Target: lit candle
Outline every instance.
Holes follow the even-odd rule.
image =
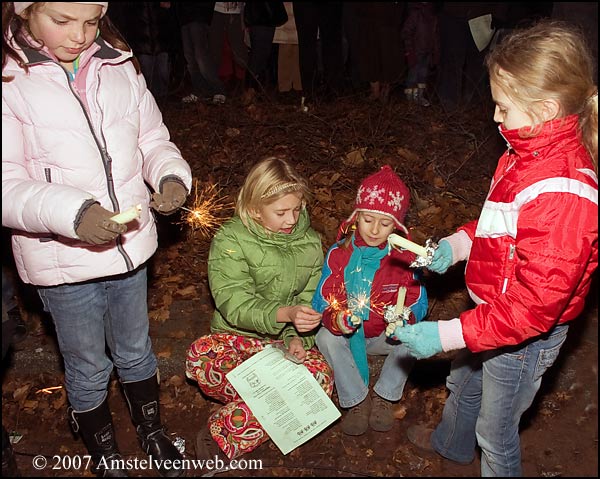
[[[115,222],[121,224],[125,224],[135,219],[140,217],[141,212],[142,208],[141,204],[136,205],[126,210],[111,217],[110,219]]]
[[[396,315],[402,315],[404,308],[406,294],[407,288],[402,286],[403,287],[399,287],[398,292],[397,301],[395,311]]]
[[[419,256],[427,257],[427,252],[426,248],[411,241],[397,234],[393,233],[388,236],[388,243],[393,247],[397,247],[405,249],[414,253]]]

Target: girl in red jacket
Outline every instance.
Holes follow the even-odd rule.
[[[441,422],[433,432],[418,426],[407,431],[410,441],[457,462],[468,463],[474,459],[476,444],[481,448],[481,472],[483,476],[520,476],[522,472],[519,436],[519,419],[533,402],[545,371],[554,363],[565,340],[570,322],[581,313],[598,260],[597,108],[597,88],[593,83],[593,61],[585,42],[577,32],[563,24],[546,21],[524,30],[516,30],[489,54],[487,60],[493,98],[496,105],[494,119],[508,144],[508,151],[501,157],[479,219],[468,224],[441,241],[429,269],[441,274],[457,262],[466,260],[465,281],[476,307],[449,321],[426,322],[396,330],[395,334],[417,358],[425,358],[443,351],[463,349],[454,360],[447,383],[450,391]]]
[[[406,381],[415,360],[399,341],[386,337],[385,306],[395,307],[400,288],[406,288],[405,304],[411,308],[404,314],[410,322],[420,321],[427,313],[427,296],[416,272],[408,267],[414,259],[414,253],[390,249],[387,237],[397,229],[408,235],[408,231],[403,223],[409,204],[409,190],[388,165],[363,181],[357,193],[354,211],[348,220],[342,224],[338,238],[351,226],[351,234],[331,247],[327,255],[320,282],[313,300],[313,308],[322,314],[323,327],[317,333],[317,345],[333,369],[340,407],[349,409],[342,422],[343,433],[350,435],[362,435],[370,428],[382,432],[389,431],[393,426],[392,404],[401,398]],[[374,387],[372,398],[369,392],[369,371],[366,354],[387,356]]]

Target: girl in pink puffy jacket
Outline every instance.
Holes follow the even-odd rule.
[[[154,459],[161,474],[178,475],[184,472],[178,462],[182,457],[162,427],[159,413],[157,364],[148,333],[146,262],[157,248],[156,224],[151,208],[167,215],[183,204],[191,185],[191,170],[171,140],[155,101],[134,64],[131,53],[106,16],[108,2],[3,2],[2,87],[2,225],[12,229],[13,252],[21,280],[36,286],[46,311],[52,315],[65,368],[65,384],[70,404],[70,419],[88,448],[96,472],[105,475],[126,475],[116,445],[107,396],[107,387],[113,367],[117,369],[142,448]],[[140,214],[123,225],[112,217],[131,207]]]

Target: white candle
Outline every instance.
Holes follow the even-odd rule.
[[[142,210],[141,204],[137,204],[139,205],[134,206],[122,212],[117,214],[110,218],[112,220],[120,224],[126,224],[134,219],[139,218]]]
[[[397,234],[393,233],[388,236],[388,243],[393,247],[399,247],[405,249],[414,253],[420,256],[427,257],[427,252],[426,248],[422,246],[412,242],[405,238]]]
[[[403,287],[399,287],[398,292],[397,301],[396,305],[395,312],[397,315],[401,315],[404,309],[405,300],[407,288],[402,286]]]

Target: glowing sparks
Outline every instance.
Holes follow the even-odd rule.
[[[186,212],[182,219],[184,224],[190,226],[192,233],[199,232],[202,236],[207,236],[225,220],[227,215],[222,213],[233,208],[233,204],[220,196],[221,190],[216,188],[215,184],[207,185],[199,189],[197,180],[194,189],[194,200],[193,204],[190,208],[182,207],[180,208]]]
[[[332,294],[330,294],[327,298],[326,300],[329,305],[329,307],[332,311],[337,312],[342,310],[345,309],[344,307],[338,299]]]
[[[357,313],[365,309],[374,313],[375,314],[383,316],[385,304],[384,302],[380,301],[373,295],[369,296],[364,292],[357,295],[348,295],[344,288],[341,288],[339,295],[331,294],[326,299],[331,310],[335,312],[345,310]]]

